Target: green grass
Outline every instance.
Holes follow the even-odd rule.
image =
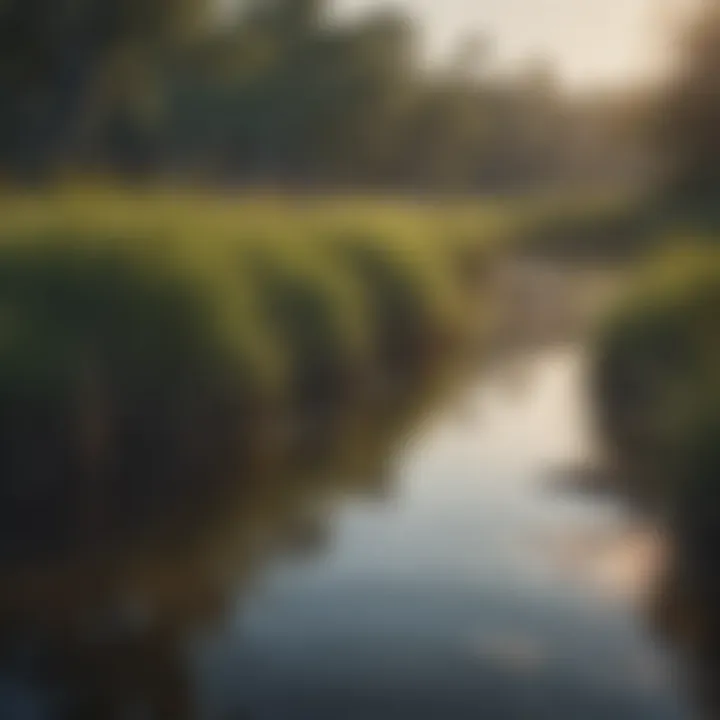
[[[675,238],[676,250],[664,254],[653,262],[636,278],[631,291],[604,323],[598,338],[595,371],[597,397],[604,434],[623,462],[628,462],[632,481],[674,507],[684,505],[692,498],[696,509],[720,496],[720,454],[717,449],[720,429],[720,334],[717,327],[720,314],[720,252],[704,243],[696,244]]]
[[[33,473],[42,486],[67,483],[67,477],[96,478],[116,474],[142,491],[143,477],[169,475],[198,465],[200,456],[248,442],[274,412],[306,411],[315,404],[337,401],[376,382],[409,372],[461,341],[474,320],[477,304],[476,284],[489,262],[505,218],[502,208],[463,203],[427,204],[366,198],[297,200],[274,197],[219,197],[177,190],[139,192],[97,187],[44,194],[5,194],[0,200],[0,467],[5,480],[31,492],[26,476]],[[31,447],[45,447],[42,457],[32,458]]]

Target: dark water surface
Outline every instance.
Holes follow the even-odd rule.
[[[680,689],[679,674],[644,620],[643,603],[661,554],[656,537],[616,501],[562,489],[555,480],[562,470],[591,462],[594,453],[582,393],[583,358],[576,347],[549,350],[485,372],[461,391],[410,422],[390,439],[353,447],[350,460],[328,465],[312,482],[298,479],[291,491],[254,493],[225,524],[216,523],[201,543],[188,543],[171,556],[135,557],[131,568],[54,569],[56,580],[24,578],[23,592],[13,588],[15,603],[33,603],[38,612],[24,614],[7,602],[5,670],[0,686],[0,718],[186,718],[274,720],[518,719],[619,720],[667,720],[693,717]]]

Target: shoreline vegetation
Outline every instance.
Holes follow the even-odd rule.
[[[720,252],[712,235],[690,238],[674,238],[675,249],[656,258],[638,274],[631,289],[606,320],[598,335],[595,362],[595,404],[609,452],[620,472],[620,490],[633,496],[645,508],[650,507],[670,542],[670,554],[648,611],[654,628],[673,647],[682,660],[686,678],[696,698],[713,713],[720,707],[717,691],[717,651],[720,641],[720,625],[717,611],[720,595],[717,571],[717,550],[720,539],[720,350]]]
[[[686,241],[654,258],[632,276],[633,284],[602,322],[595,344],[594,390],[600,428],[627,479],[639,493],[659,502],[659,506],[677,511],[674,521],[682,522],[683,513],[690,512],[694,524],[705,501],[712,500],[714,480],[720,470],[720,458],[714,450],[720,409],[717,320],[720,309],[720,252],[710,243]],[[719,515],[705,519],[720,529]],[[715,502],[704,506],[704,514],[713,510]]]
[[[62,554],[85,544],[99,532],[131,534],[179,504],[196,502],[215,481],[289,451],[290,445],[304,442],[304,426],[327,427],[343,408],[386,403],[392,394],[412,393],[415,385],[463,347],[477,344],[483,279],[491,253],[492,210],[344,201],[305,202],[261,198],[224,200],[196,195],[107,191],[92,191],[3,197],[0,201],[0,470],[3,474],[0,543],[4,562]],[[31,516],[39,530],[27,534],[25,524]]]

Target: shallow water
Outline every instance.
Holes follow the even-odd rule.
[[[40,627],[24,633],[0,686],[1,718],[81,717],[250,719],[257,720],[532,718],[583,720],[668,720],[691,717],[672,661],[643,622],[643,604],[662,554],[657,537],[616,500],[565,490],[554,480],[565,469],[593,465],[594,451],[583,394],[583,356],[576,346],[556,347],[485,371],[393,442],[379,462],[357,471],[358,478],[336,477],[282,521],[285,531],[248,533],[233,551],[204,557],[177,589],[164,565],[149,566],[154,586],[168,585],[172,602],[144,601],[138,582],[119,599],[117,590],[95,591],[93,598],[112,595],[116,616],[93,615],[88,600],[68,600],[69,607],[82,606],[71,620],[60,614],[63,632],[44,636]],[[191,565],[190,556],[180,554],[178,566]]]

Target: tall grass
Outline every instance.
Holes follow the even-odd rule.
[[[216,466],[251,445],[279,413],[307,412],[419,368],[462,339],[475,308],[474,285],[487,259],[491,230],[499,220],[492,210],[381,203],[361,200],[299,202],[269,198],[222,199],[177,192],[133,193],[95,189],[42,196],[5,196],[0,203],[0,515],[8,528],[29,509],[69,495],[84,502],[83,522],[109,522],[108,514],[141,517],[182,487],[189,489]],[[76,512],[71,503],[57,503],[44,521],[72,527],[60,513]]]
[[[653,262],[638,278],[633,290],[607,320],[599,336],[596,367],[597,395],[604,432],[622,462],[628,466],[632,484],[699,526],[701,515],[715,514],[711,523],[720,531],[720,378],[720,250],[682,243],[678,249]]]

